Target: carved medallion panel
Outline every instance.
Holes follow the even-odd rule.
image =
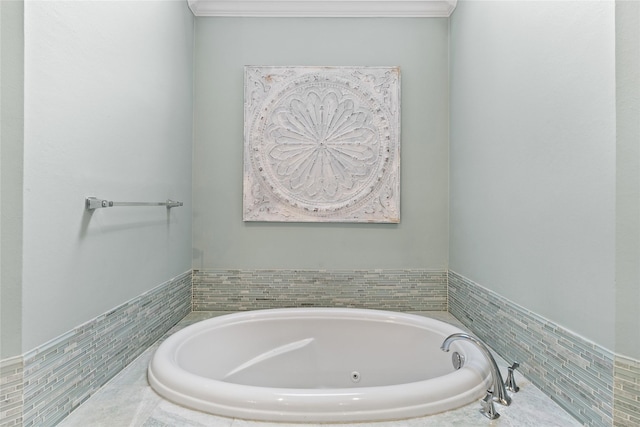
[[[365,222],[398,223],[400,216],[400,73],[398,67],[298,67],[246,66],[245,71],[243,220],[248,221],[320,222]]]

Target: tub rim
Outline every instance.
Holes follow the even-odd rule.
[[[460,351],[467,354],[467,360],[462,368],[446,375],[410,383],[370,387],[313,389],[265,387],[235,384],[199,376],[178,365],[176,355],[185,341],[216,327],[270,319],[288,320],[301,317],[310,318],[351,319],[381,321],[423,328],[446,336],[463,330],[446,322],[423,315],[372,309],[304,307],[257,310],[227,314],[210,318],[185,327],[170,336],[158,347],[149,364],[147,375],[152,388],[164,398],[187,407],[216,415],[251,420],[285,422],[347,422],[378,421],[408,418],[435,414],[463,406],[483,396],[491,381],[489,365],[480,351],[468,342],[456,341],[451,346],[451,351]],[[314,399],[314,411],[305,406],[310,399]],[[350,404],[345,404],[345,395],[351,399]],[[447,390],[446,395],[442,393],[443,388]]]

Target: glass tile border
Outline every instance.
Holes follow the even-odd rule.
[[[44,427],[55,425],[82,403],[191,311],[191,282],[192,274],[190,270],[174,278],[40,346],[14,359],[20,360],[9,363],[9,359],[1,362],[2,372],[1,380],[3,396],[5,389],[15,391],[11,394],[15,406],[3,405],[1,409],[2,419],[0,426],[5,427],[20,426],[29,427],[33,426]],[[14,380],[12,387],[5,387],[9,378]]]
[[[614,399],[613,408],[614,426],[627,427],[636,427],[640,425],[640,361],[620,355],[616,355],[614,362]]]
[[[449,312],[453,315],[508,361],[518,361],[523,374],[580,422],[588,426],[613,426],[613,373],[614,353],[587,340],[479,285],[471,280],[450,270],[449,275]]]
[[[229,311],[295,306],[317,306],[356,307],[410,311],[447,310],[509,360],[519,360],[523,373],[584,425],[640,426],[640,361],[614,354],[515,304],[453,271],[413,270],[360,270],[338,271],[316,270],[193,270],[179,276],[23,355],[0,361],[0,427],[55,425],[174,324],[191,311],[210,310],[210,303],[218,310]],[[198,299],[196,289],[210,297]],[[506,333],[501,326],[510,325]],[[498,333],[493,325],[501,325]],[[220,292],[211,292],[214,285]]]
[[[5,427],[22,426],[23,396],[23,360],[21,356],[9,358],[0,361],[0,426]]]
[[[267,270],[193,269],[193,311],[243,311],[261,309],[295,307],[344,307],[378,309],[397,311],[447,311],[447,270],[402,269],[394,270],[385,269],[365,270]]]

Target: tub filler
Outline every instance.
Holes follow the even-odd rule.
[[[457,408],[482,397],[490,383],[490,365],[476,347],[465,341],[454,342],[447,354],[439,348],[446,337],[461,330],[444,322],[417,315],[364,309],[304,308],[250,311],[217,317],[194,324],[172,335],[159,346],[149,366],[148,379],[154,390],[169,400],[190,408],[228,417],[267,421],[294,422],[339,422],[387,420],[423,416]]]

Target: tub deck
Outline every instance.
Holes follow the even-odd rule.
[[[281,425],[289,427],[316,427],[322,424],[280,424],[268,422],[256,422],[222,417],[191,410],[174,404],[157,395],[148,384],[146,374],[148,364],[161,339],[147,350],[112,380],[58,425],[64,427],[120,427],[131,426],[154,427],[178,426],[185,427],[193,426],[222,427],[271,427]],[[550,427],[581,426],[578,422],[532,384],[516,371],[516,378],[521,389],[520,393],[512,394],[513,402],[510,407],[495,405],[501,416],[499,420],[500,426],[541,426]],[[360,423],[330,424],[330,426],[371,427],[437,427],[462,425],[470,427],[486,427],[491,422],[479,412],[480,404],[475,402],[461,408],[440,414],[398,421],[391,421],[371,423]],[[224,313],[206,312],[192,312],[167,333],[165,337],[193,323]],[[465,329],[453,316],[445,312],[429,312],[428,316]],[[496,360],[505,376],[507,363],[498,356]]]

